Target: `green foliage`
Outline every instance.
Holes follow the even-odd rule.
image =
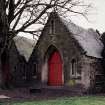
[[[21,103],[17,102],[14,102],[10,103],[0,104],[1,105],[105,105],[105,97],[103,96],[88,96],[90,97],[87,96],[85,97],[79,97],[65,98],[60,98],[53,100],[48,100],[38,101],[24,102],[19,102]]]
[[[0,105],[4,105],[4,103],[0,102]]]

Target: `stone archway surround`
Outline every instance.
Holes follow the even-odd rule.
[[[48,62],[51,55],[56,51],[58,51],[60,55],[61,55],[59,51],[55,46],[51,45],[50,45],[45,53],[45,54],[42,66],[41,75],[41,80],[43,84],[48,85],[48,79],[49,67]],[[62,62],[62,86],[64,83],[64,75],[63,64]],[[63,60],[61,61],[63,62]],[[61,58],[62,60],[62,57]]]

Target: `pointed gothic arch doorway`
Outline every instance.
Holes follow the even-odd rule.
[[[62,76],[63,71],[62,64],[63,64],[60,53],[59,53],[56,49],[50,56],[48,60],[48,85],[51,86],[59,86],[63,85],[63,81]]]
[[[50,45],[44,55],[42,67],[41,65],[41,80],[43,84],[50,86],[60,86],[64,84],[64,77],[63,62],[63,58],[60,53],[58,49],[53,45]]]

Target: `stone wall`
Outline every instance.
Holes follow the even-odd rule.
[[[51,53],[56,49],[58,50],[61,56],[63,63],[63,77],[64,85],[74,85],[81,84],[86,89],[90,88],[94,84],[95,78],[96,69],[98,69],[100,64],[98,66],[98,60],[95,58],[90,57],[86,56],[86,52],[82,49],[77,40],[74,39],[72,33],[70,33],[67,29],[64,24],[62,24],[60,20],[56,15],[52,15],[52,18],[49,18],[49,19],[44,29],[32,54],[30,60],[32,66],[33,62],[37,64],[37,76],[38,80],[39,80],[43,83],[47,84],[48,78],[48,60]],[[77,62],[77,73],[78,73],[77,77],[75,77],[71,76],[71,63],[72,59],[75,59]],[[52,20],[54,23],[54,29],[52,33],[51,34],[52,25],[51,27]],[[92,66],[95,65],[95,67]]]
[[[93,57],[91,57],[84,55],[81,59],[82,63],[81,61],[81,68],[82,74],[81,72],[82,76],[81,80],[87,90],[91,92],[97,92],[96,87],[97,89],[97,81],[99,83],[100,81],[100,83],[104,81],[105,79],[104,77],[103,79],[104,71],[104,70],[102,66],[102,59],[98,59]],[[103,88],[104,84],[99,84],[98,87],[99,85],[98,89],[100,88],[101,90],[102,92],[103,90]],[[99,91],[100,91],[100,90],[97,90]]]
[[[64,82],[66,82],[70,79],[70,75],[67,74],[70,74],[70,64],[72,59],[74,58],[78,59],[78,58],[83,52],[82,48],[79,46],[78,42],[76,42],[72,36],[65,27],[62,23],[61,24],[59,18],[56,17],[52,18],[54,19],[54,24],[55,22],[54,29],[54,34],[50,34],[50,28],[51,24],[49,21],[47,25],[46,23],[45,29],[44,29],[40,38],[36,46],[36,49],[34,49],[31,59],[37,59],[38,65],[38,71],[40,75],[42,73],[42,69],[45,69],[47,64],[46,65],[48,58],[49,54],[47,52],[52,49],[50,49],[51,45],[55,47],[60,53],[63,61],[63,68],[64,72],[63,70],[65,76],[64,77]],[[35,55],[36,53],[36,57],[34,57]],[[47,20],[50,21],[52,20]],[[58,22],[59,20],[59,24]],[[45,73],[44,71],[43,73]]]
[[[12,82],[11,80],[12,85],[17,86],[21,86],[24,82],[26,77],[25,76],[26,71],[27,67],[26,69],[27,64],[25,59],[24,56],[20,55],[18,51],[14,42],[15,41],[13,41],[10,48],[9,53],[9,58],[10,70],[11,74],[10,72],[12,78]]]

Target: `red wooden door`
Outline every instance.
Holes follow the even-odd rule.
[[[53,86],[61,86],[62,84],[62,62],[61,57],[58,51],[55,51],[51,56],[48,63],[49,64],[49,68],[48,79],[48,85]]]

